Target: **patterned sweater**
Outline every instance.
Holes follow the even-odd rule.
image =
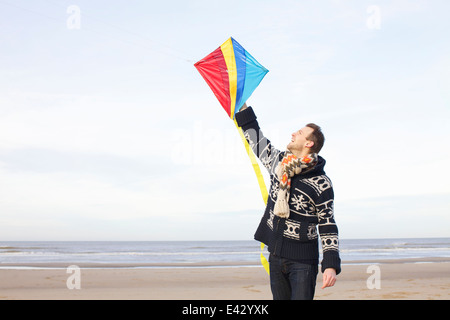
[[[337,274],[341,272],[338,241],[338,229],[334,219],[333,209],[334,195],[331,181],[324,172],[325,160],[319,156],[317,165],[311,170],[303,174],[295,175],[291,181],[289,204],[290,214],[288,218],[280,218],[273,213],[278,191],[279,181],[275,171],[278,164],[283,158],[285,152],[280,151],[273,147],[269,140],[262,134],[257,121],[253,109],[250,107],[236,114],[236,121],[243,130],[246,138],[255,154],[270,173],[271,184],[266,209],[255,234],[255,239],[267,245],[269,252],[278,256],[305,263],[318,264],[319,260],[319,252],[317,226],[322,244],[323,258],[321,264],[323,271],[328,268],[334,268]]]

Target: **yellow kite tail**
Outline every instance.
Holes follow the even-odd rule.
[[[255,174],[256,174],[261,193],[263,200],[265,205],[267,205],[268,194],[266,186],[259,166],[256,159],[255,155],[251,149],[248,142],[245,137],[241,128],[240,128],[237,123],[235,119],[234,122],[240,134],[242,140],[245,146],[246,151],[251,161]],[[263,254],[264,244],[265,243],[261,243],[261,252],[260,256],[262,265],[269,275],[269,264],[267,260]]]

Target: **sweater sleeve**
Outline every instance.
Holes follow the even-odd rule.
[[[273,147],[271,143],[263,134],[256,119],[257,118],[252,108],[248,106],[248,108],[237,113],[236,114],[236,119],[238,126],[242,128],[245,137],[256,156],[260,159],[261,162],[271,175],[275,175],[275,170],[279,162],[281,152],[277,149]]]
[[[334,268],[337,274],[339,274],[341,270],[341,262],[339,254],[339,248],[338,229],[334,217],[334,193],[330,183],[330,188],[329,188],[321,193],[316,203],[316,208],[319,221],[319,233],[322,245],[323,258],[321,265],[322,272],[328,268]]]

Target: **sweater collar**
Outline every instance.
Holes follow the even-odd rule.
[[[324,175],[325,173],[324,169],[326,162],[326,161],[323,157],[319,156],[318,157],[318,161],[317,163],[312,170],[309,171],[304,174],[302,174],[298,175],[302,178],[307,178],[320,175]]]

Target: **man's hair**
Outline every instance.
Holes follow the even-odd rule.
[[[324,144],[325,138],[320,126],[317,125],[313,123],[310,123],[305,126],[315,130],[306,138],[309,140],[314,142],[314,144],[311,148],[311,152],[314,153],[319,153],[322,148]]]

